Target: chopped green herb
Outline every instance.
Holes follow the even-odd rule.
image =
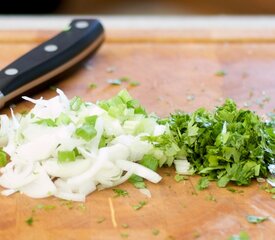
[[[249,223],[251,223],[255,224],[263,222],[267,220],[269,218],[267,217],[263,217],[251,215],[248,215],[246,218]]]
[[[136,205],[134,205],[132,206],[134,210],[139,210],[148,203],[145,201],[141,201]]]
[[[0,150],[0,167],[2,167],[6,166],[6,165],[8,162],[7,158],[7,154],[2,150]]]
[[[273,130],[275,126],[275,121],[263,122],[260,117],[250,110],[238,109],[234,101],[229,99],[221,106],[217,107],[215,111],[211,112],[201,108],[191,114],[179,112],[172,114],[169,118],[161,120],[161,123],[166,124],[168,123],[173,134],[169,136],[170,142],[175,141],[178,149],[174,156],[180,155],[187,158],[195,172],[208,177],[212,180],[217,180],[219,187],[225,187],[231,180],[238,185],[248,185],[252,178],[262,177],[266,177],[268,173],[267,165],[273,162],[274,154],[275,134]]]
[[[76,155],[74,150],[72,151],[58,151],[58,162],[61,163],[72,162],[76,160]]]
[[[197,231],[195,231],[193,235],[196,240],[198,238],[202,235]]]
[[[36,124],[49,126],[50,127],[56,127],[57,125],[55,121],[55,120],[49,118],[47,119],[41,119],[35,122]]]
[[[130,78],[128,77],[121,77],[120,80],[122,82],[129,82],[130,80]]]
[[[209,181],[207,177],[203,177],[201,178],[200,178],[196,187],[196,189],[200,191],[205,189],[209,187]]]
[[[248,234],[249,233],[244,232],[246,231],[242,231],[237,235],[233,235],[227,239],[230,240],[250,240],[250,238]]]
[[[30,217],[25,221],[27,225],[32,226],[34,221],[33,216]]]
[[[66,200],[62,200],[62,201],[61,205],[66,207],[71,210],[72,209],[74,208],[74,205],[73,201],[69,200],[70,201]]]
[[[227,187],[226,189],[231,192],[234,193],[242,193],[245,191],[241,190],[238,190],[234,188],[230,187]]]
[[[82,211],[85,211],[86,209],[86,208],[85,204],[81,203],[77,206],[77,210],[78,209]]]
[[[140,84],[141,83],[137,81],[133,81],[129,83],[129,85],[135,87],[135,86],[139,86]]]
[[[209,194],[206,198],[206,200],[216,202],[218,201],[216,200],[215,196],[214,196],[211,194]]]
[[[99,224],[105,221],[107,219],[104,217],[99,217],[96,222]]]
[[[115,194],[114,198],[115,197],[124,197],[129,195],[127,191],[122,189],[113,189],[113,191]]]
[[[97,88],[97,84],[93,83],[91,83],[90,85],[89,83],[89,88],[92,89],[93,89]]]
[[[121,85],[121,80],[119,79],[108,79],[107,82],[112,85]]]
[[[41,209],[47,211],[54,210],[56,207],[57,206],[51,205],[38,204],[36,207],[36,209]]]
[[[81,107],[83,103],[84,103],[80,97],[76,96],[70,101],[70,109],[73,111],[78,111]]]
[[[160,231],[157,229],[152,229],[152,234],[155,236],[159,235]]]
[[[227,73],[223,70],[220,70],[216,72],[215,75],[221,77],[225,76],[226,74]]]
[[[128,181],[133,184],[136,188],[141,189],[146,188],[146,185],[142,177],[141,177],[137,175],[133,174],[129,179]]]
[[[188,179],[189,178],[183,175],[177,174],[174,176],[174,180],[177,182],[180,182]]]
[[[129,228],[129,225],[125,223],[121,225],[123,228]]]
[[[128,238],[129,236],[129,234],[127,233],[122,233],[119,235],[123,238]]]

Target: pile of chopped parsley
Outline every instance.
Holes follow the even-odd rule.
[[[160,135],[159,139],[155,139],[155,145],[162,145],[161,147],[167,145],[171,145],[171,142],[175,142],[178,147],[178,152],[173,154],[175,159],[187,159],[191,164],[194,172],[206,177],[210,180],[217,180],[218,186],[225,187],[229,182],[233,182],[239,185],[249,185],[252,179],[258,177],[266,177],[268,174],[268,164],[274,163],[275,149],[275,120],[264,121],[255,113],[249,110],[238,109],[234,100],[227,99],[223,105],[218,107],[213,111],[207,111],[203,107],[190,114],[182,112],[177,112],[165,119],[160,119],[159,122],[163,124],[169,124],[171,132],[169,141],[164,142],[164,137]]]

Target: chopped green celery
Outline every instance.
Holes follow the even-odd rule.
[[[86,123],[94,127],[95,127],[96,122],[98,117],[97,115],[93,115],[91,116],[85,117],[85,123]]]
[[[139,124],[139,121],[137,120],[127,120],[129,121],[125,121],[123,127],[124,131],[128,134],[134,135],[136,134],[136,130]]]
[[[51,127],[56,127],[57,125],[55,121],[55,120],[48,118],[46,119],[41,119],[36,121],[35,123],[41,125],[45,125]]]
[[[154,119],[149,118],[145,118],[140,120],[139,124],[136,129],[136,134],[143,133],[144,133],[144,132],[149,134],[152,135],[154,131],[156,124],[156,120]]]
[[[74,150],[70,151],[58,151],[58,162],[61,163],[72,162],[76,160],[76,155]]]
[[[0,150],[0,167],[2,167],[6,166],[7,162],[8,163],[7,159],[7,155],[4,151]]]
[[[139,161],[139,165],[140,164],[154,171],[157,171],[158,165],[159,163],[157,158],[156,158],[151,154],[147,154],[143,156],[142,160]]]
[[[130,95],[127,90],[124,89],[120,91],[117,96],[119,96],[121,98],[124,103],[126,103],[132,100],[133,100],[131,96]]]
[[[70,117],[66,114],[65,113],[61,113],[58,118],[57,117],[55,121],[57,125],[67,125],[71,123],[71,121]]]
[[[84,102],[83,101],[80,97],[76,96],[72,99],[71,98],[70,105],[70,109],[73,111],[78,111],[80,109]]]
[[[86,123],[84,123],[81,127],[77,128],[75,132],[76,136],[78,136],[80,138],[84,139],[85,141],[89,141],[93,139],[97,134],[97,132],[95,128],[91,125]]]
[[[109,115],[122,121],[129,120],[136,114],[139,114],[146,115],[146,113],[144,109],[140,106],[139,102],[131,97],[127,91],[128,90],[121,90],[117,95],[112,98],[108,100],[103,101],[99,101],[97,104],[102,108],[107,111]]]

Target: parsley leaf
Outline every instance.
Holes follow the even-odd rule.
[[[27,225],[32,226],[34,221],[33,217],[32,216],[30,217],[25,221]]]
[[[209,187],[209,179],[208,181],[207,177],[204,177],[200,178],[196,187],[196,189],[200,191],[205,189]]]
[[[188,179],[188,177],[178,174],[177,173],[174,177],[174,179],[176,182],[180,182]]]
[[[113,189],[114,194],[115,192],[115,197],[122,197],[120,196],[124,197],[129,195],[129,194],[126,190],[120,189]]]
[[[203,108],[201,108],[190,114],[179,112],[172,114],[169,118],[160,120],[163,124],[168,123],[172,134],[171,141],[175,141],[180,150],[176,154],[176,156],[185,157],[191,164],[195,172],[207,177],[212,180],[217,180],[218,187],[225,187],[230,181],[234,182],[238,185],[248,185],[252,178],[261,177],[266,177],[268,173],[267,165],[273,162],[275,151],[275,121],[263,122],[259,116],[250,110],[238,109],[234,100],[227,99],[224,104],[218,107],[212,112],[210,112]]]
[[[134,210],[139,210],[148,203],[145,201],[141,201],[136,205],[134,205],[132,206]]]

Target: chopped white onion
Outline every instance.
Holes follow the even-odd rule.
[[[125,160],[118,160],[116,163],[120,168],[126,171],[130,171],[137,175],[146,179],[154,183],[158,183],[162,178],[161,176],[152,170],[141,165],[137,163]]]
[[[190,170],[191,164],[187,161],[189,160],[184,159],[182,160],[174,160],[174,162],[176,170],[177,173],[186,175],[190,175],[193,173]]]
[[[150,190],[146,188],[141,188],[143,189],[139,189],[140,193],[141,193],[148,197],[148,198],[152,198],[150,197],[152,196]]]
[[[158,125],[156,119],[139,114],[135,114],[133,109],[125,109],[125,114],[131,116],[124,120],[114,118],[105,110],[98,105],[86,102],[80,105],[78,109],[71,109],[71,102],[61,90],[57,89],[57,96],[48,100],[25,97],[22,98],[34,104],[33,109],[25,115],[15,114],[11,108],[11,120],[5,115],[0,115],[0,145],[10,158],[9,163],[4,167],[0,168],[0,186],[7,188],[0,193],[3,195],[8,196],[18,191],[32,198],[43,198],[51,196],[55,196],[61,199],[84,202],[86,196],[96,190],[116,186],[126,181],[135,174],[157,184],[162,177],[155,172],[139,164],[138,161],[142,159],[144,155],[149,153],[153,148],[152,144],[142,140],[142,136],[147,136],[151,134],[157,136],[162,134],[167,130],[166,126]],[[95,137],[88,141],[82,136],[77,134],[77,129],[81,129],[87,117],[97,115],[94,127],[96,131]],[[60,152],[68,152],[71,157],[62,162],[59,158]],[[152,197],[149,189],[139,189],[148,197]],[[138,128],[139,135],[132,136],[136,131],[130,131],[133,127]],[[101,146],[102,140],[106,141],[104,147]]]

